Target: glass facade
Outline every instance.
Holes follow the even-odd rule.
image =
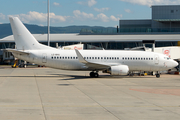
[[[130,32],[137,33],[135,32],[142,33],[140,32],[144,33],[142,32],[147,33],[166,33],[169,32],[169,33],[173,32],[171,33],[180,32],[180,28],[122,28],[118,31],[120,31],[120,33],[126,33],[127,32],[128,33]]]

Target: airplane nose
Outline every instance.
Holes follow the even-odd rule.
[[[179,65],[178,62],[174,61],[173,60],[172,66],[175,67]]]

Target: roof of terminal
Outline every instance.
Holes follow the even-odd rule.
[[[137,41],[147,40],[164,41],[180,41],[180,34],[176,34],[172,35],[173,34],[153,35],[155,34],[151,35],[88,35],[70,34],[51,34],[50,37],[51,42],[111,42],[122,41],[126,42]],[[47,34],[33,34],[36,39],[40,42],[47,42]],[[0,40],[0,43],[9,42],[14,42],[14,38],[13,35],[10,35]]]

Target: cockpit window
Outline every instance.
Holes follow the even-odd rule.
[[[172,58],[166,57],[164,57],[164,59],[169,60]]]

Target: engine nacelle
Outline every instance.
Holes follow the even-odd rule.
[[[110,73],[112,75],[127,75],[129,72],[129,67],[126,65],[120,65],[116,66],[110,66],[112,67],[108,70],[107,70],[103,72]]]

